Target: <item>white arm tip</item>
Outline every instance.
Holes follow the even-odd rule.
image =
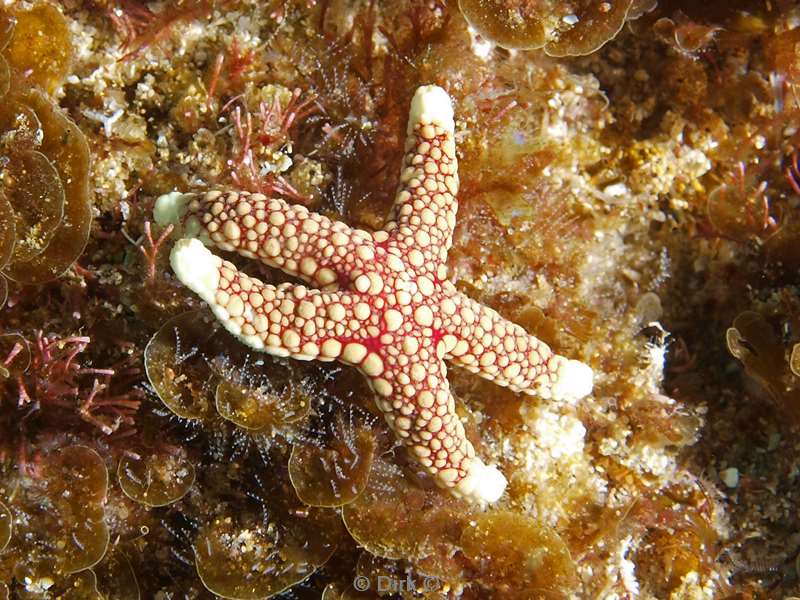
[[[557,400],[576,400],[582,398],[591,393],[593,386],[593,371],[589,366],[581,362],[574,360],[568,360],[559,368],[559,378],[552,388],[552,397]]]
[[[156,223],[163,227],[171,224],[177,227],[181,234],[185,237],[198,237],[206,246],[210,243],[206,231],[202,228],[198,219],[194,216],[186,218],[189,202],[197,196],[195,194],[176,192],[172,192],[161,196],[156,200],[153,211],[153,216]]]
[[[185,213],[188,202],[193,196],[192,194],[186,194],[179,192],[173,192],[157,197],[153,211],[153,216],[156,223],[161,226],[165,226],[170,224],[177,225],[180,223]]]
[[[210,252],[201,241],[195,238],[185,238],[178,241],[174,246],[170,255],[170,261],[172,269],[180,281],[201,297],[204,301],[213,306],[216,304],[215,298],[219,283],[220,274],[219,270],[220,259]]]
[[[503,474],[493,465],[485,465],[480,458],[475,457],[472,461],[469,473],[452,489],[455,495],[483,505],[494,503],[501,497],[507,485],[507,481]]]
[[[452,132],[454,128],[454,113],[451,99],[445,90],[435,85],[427,85],[418,88],[412,100],[411,105],[408,124],[410,133],[417,123],[438,125]]]

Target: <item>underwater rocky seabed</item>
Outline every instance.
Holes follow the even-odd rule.
[[[0,296],[7,297],[0,321],[0,598],[468,598],[785,598],[800,594],[800,422],[800,169],[797,160],[800,71],[800,9],[788,1],[540,2],[462,0],[472,31],[454,0],[174,0],[64,0],[59,3],[4,0],[0,21]],[[441,84],[454,99],[462,190],[449,275],[458,288],[596,371],[595,393],[575,405],[522,396],[454,368],[448,374],[468,436],[486,462],[498,464],[511,483],[502,501],[484,512],[439,490],[395,442],[361,376],[345,366],[279,359],[248,351],[220,329],[199,300],[172,278],[167,259],[174,235],[150,224],[154,199],[167,191],[236,188],[276,195],[362,228],[379,228],[393,201],[409,103],[417,85]],[[376,593],[377,577],[414,583],[414,590]],[[249,270],[268,282],[287,281],[285,274],[248,264]],[[522,27],[496,17],[527,10]],[[354,590],[356,576],[373,583],[368,593]]]

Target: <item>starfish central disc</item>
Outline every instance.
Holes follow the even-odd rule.
[[[448,96],[439,86],[419,87],[411,103],[404,160],[395,204],[384,228],[371,234],[278,199],[239,191],[210,191],[200,195],[173,193],[158,198],[154,213],[158,224],[178,224],[184,236],[171,250],[171,267],[179,279],[208,303],[216,316],[232,334],[257,351],[304,360],[340,361],[357,367],[367,378],[386,421],[419,462],[434,476],[438,484],[456,494],[483,504],[498,500],[507,483],[499,469],[487,465],[477,456],[457,416],[444,361],[449,361],[514,390],[554,399],[576,400],[592,391],[592,370],[582,363],[554,354],[548,346],[493,310],[466,297],[447,281],[446,260],[456,219],[458,182],[452,105]],[[314,286],[286,284],[275,287],[245,274],[209,251],[208,246],[258,259]]]

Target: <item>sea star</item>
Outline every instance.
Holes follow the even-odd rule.
[[[371,234],[260,193],[209,191],[202,195],[173,193],[158,198],[153,215],[160,225],[178,224],[186,237],[177,242],[171,252],[171,267],[179,279],[208,303],[217,317],[232,334],[257,351],[304,360],[337,360],[357,367],[367,378],[387,423],[438,483],[455,494],[483,504],[498,500],[507,484],[502,472],[478,458],[456,413],[446,374],[445,359],[511,389],[547,398],[573,400],[587,395],[592,389],[592,371],[586,364],[557,355],[545,344],[491,309],[461,294],[447,278],[446,260],[456,219],[458,182],[452,102],[444,90],[435,86],[419,87],[411,103],[404,163],[394,206],[384,229]],[[292,284],[268,285],[237,270],[235,266],[208,251],[207,245],[260,260],[321,289]]]

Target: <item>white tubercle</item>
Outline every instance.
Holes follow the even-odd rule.
[[[479,458],[475,457],[472,461],[469,473],[453,489],[453,493],[458,496],[477,503],[483,506],[496,502],[502,495],[507,485],[507,481],[503,474],[493,465],[487,465]]]
[[[569,360],[559,369],[559,378],[552,388],[552,397],[556,400],[574,401],[584,397],[592,392],[593,384],[593,371],[588,365],[576,360]]]
[[[427,85],[418,88],[411,102],[408,124],[408,133],[413,132],[415,124],[436,124],[451,132],[454,130],[454,113],[451,99],[445,90],[435,85]]]

